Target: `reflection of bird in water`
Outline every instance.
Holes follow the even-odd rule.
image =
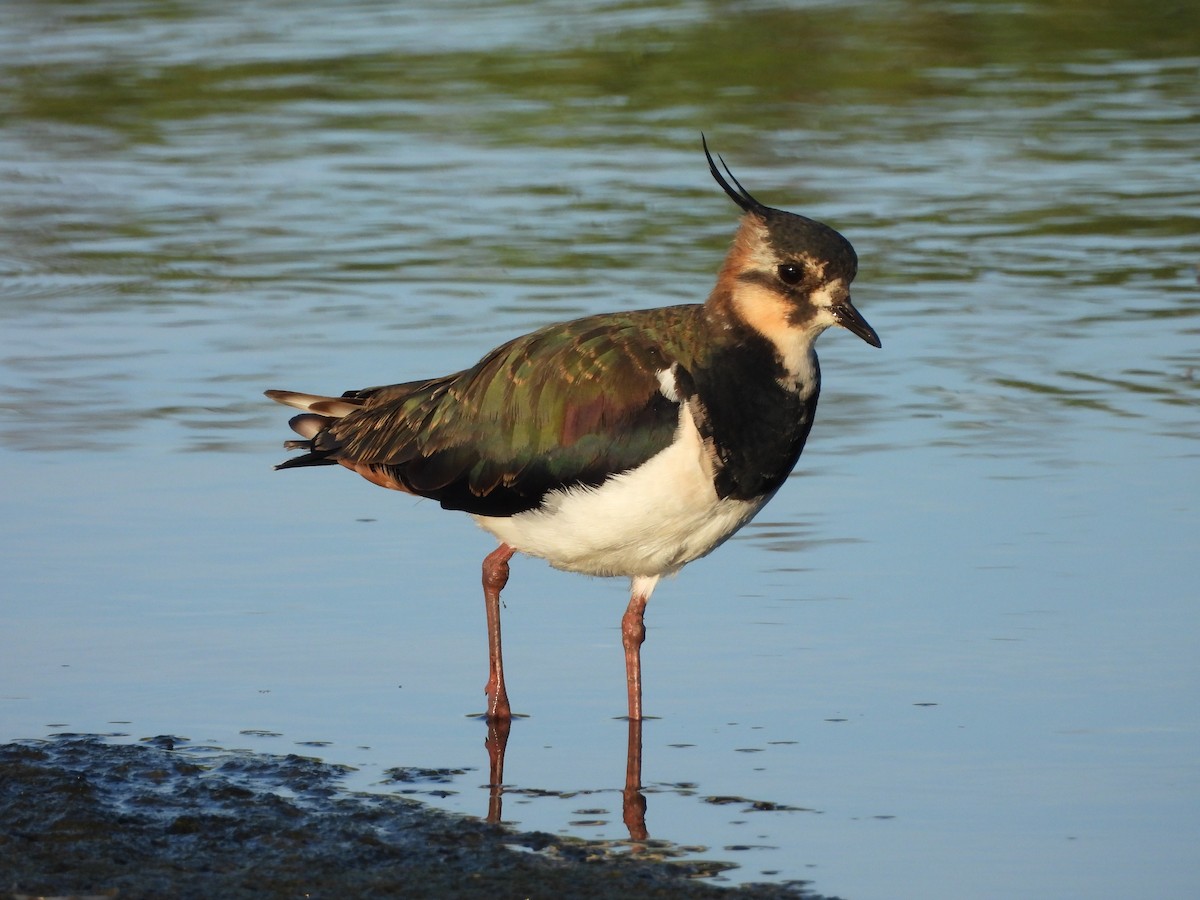
[[[646,840],[649,836],[645,822],[647,802],[641,791],[642,745],[642,719],[629,718],[628,723],[628,735],[625,785],[622,792],[622,816],[631,840],[639,841]],[[496,719],[489,722],[488,735],[485,744],[489,757],[489,801],[486,819],[489,823],[500,823],[502,819],[502,804],[505,757],[512,719]]]
[[[704,146],[711,174],[745,214],[706,303],[597,315],[549,326],[501,345],[468,369],[444,377],[359,390],[335,398],[268,390],[273,400],[304,410],[290,424],[303,438],[287,445],[306,452],[277,468],[341,464],[381,486],[435,499],[445,508],[466,511],[501,543],[483,562],[483,582],[489,637],[488,720],[495,722],[512,718],[503,675],[500,629],[500,593],[508,579],[510,558],[517,552],[546,559],[554,567],[592,575],[630,577],[632,594],[622,621],[630,720],[643,718],[640,658],[645,608],[658,579],[711,552],[756,515],[796,465],[813,422],[821,380],[813,342],[828,326],[841,325],[877,348],[880,339],[851,303],[849,288],[858,263],[849,241],[823,223],[760,204],[725,167],[723,175]]]

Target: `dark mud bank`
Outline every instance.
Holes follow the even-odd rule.
[[[728,889],[694,880],[702,870],[688,863],[649,860],[588,842],[540,833],[524,833],[439,811],[406,797],[348,792],[340,786],[344,769],[311,758],[175,748],[172,738],[159,738],[135,745],[111,744],[96,736],[62,736],[0,745],[0,898],[41,896],[223,898],[308,897],[500,898],[621,897],[738,898],[816,898],[800,885],[750,885]]]

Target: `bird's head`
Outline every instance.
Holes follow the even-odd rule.
[[[711,174],[728,195],[745,213],[718,280],[716,295],[730,305],[732,314],[782,348],[802,341],[806,349],[818,334],[834,324],[845,328],[875,347],[881,347],[879,336],[852,304],[849,287],[857,272],[857,256],[850,242],[831,227],[806,217],[762,205],[740,183],[720,157],[723,175],[702,139]]]

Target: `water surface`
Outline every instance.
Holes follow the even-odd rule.
[[[0,559],[0,739],[61,731],[182,735],[221,746],[304,753],[356,767],[359,786],[411,791],[446,808],[484,817],[489,809],[483,702],[485,640],[477,568],[491,542],[466,519],[331,470],[274,473],[288,414],[260,397],[267,386],[326,392],[447,372],[468,364],[500,340],[572,315],[703,299],[734,226],[736,211],[710,181],[698,144],[701,130],[761,200],[830,222],[852,239],[862,259],[854,299],[884,340],[879,352],[841,331],[820,340],[825,386],[816,427],[797,473],[751,528],[658,589],[648,613],[643,777],[648,834],[694,857],[733,862],[727,881],[808,878],[819,892],[854,898],[1187,896],[1200,887],[1196,553],[1200,310],[1198,225],[1200,14],[1185,5],[1037,3],[449,3],[419,14],[366,0],[344,4],[22,3],[0,25],[0,468],[5,486]],[[629,838],[621,807],[628,755],[618,626],[626,587],[517,560],[504,600],[509,689],[520,718],[508,743],[502,817],[523,827],[609,840]],[[397,765],[464,770],[448,782],[398,784],[384,773]]]

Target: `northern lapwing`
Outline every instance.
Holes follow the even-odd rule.
[[[279,465],[278,469],[339,464],[377,485],[437,500],[446,509],[465,511],[500,543],[482,562],[489,643],[488,720],[511,719],[502,666],[499,596],[509,577],[509,559],[517,552],[544,559],[555,568],[597,576],[630,577],[631,597],[622,620],[630,720],[642,719],[640,648],[645,638],[644,609],[659,579],[712,552],[758,513],[794,469],[813,424],[821,380],[814,342],[829,326],[842,326],[874,347],[882,346],[875,331],[852,305],[849,288],[857,269],[856,252],[839,232],[813,219],[763,205],[744,188],[721,158],[722,173],[702,140],[711,175],[744,213],[711,293],[703,303],[594,315],[545,327],[496,347],[472,367],[442,377],[350,391],[337,398],[271,389],[268,398],[305,411],[289,423],[302,438],[284,446],[306,452]]]

